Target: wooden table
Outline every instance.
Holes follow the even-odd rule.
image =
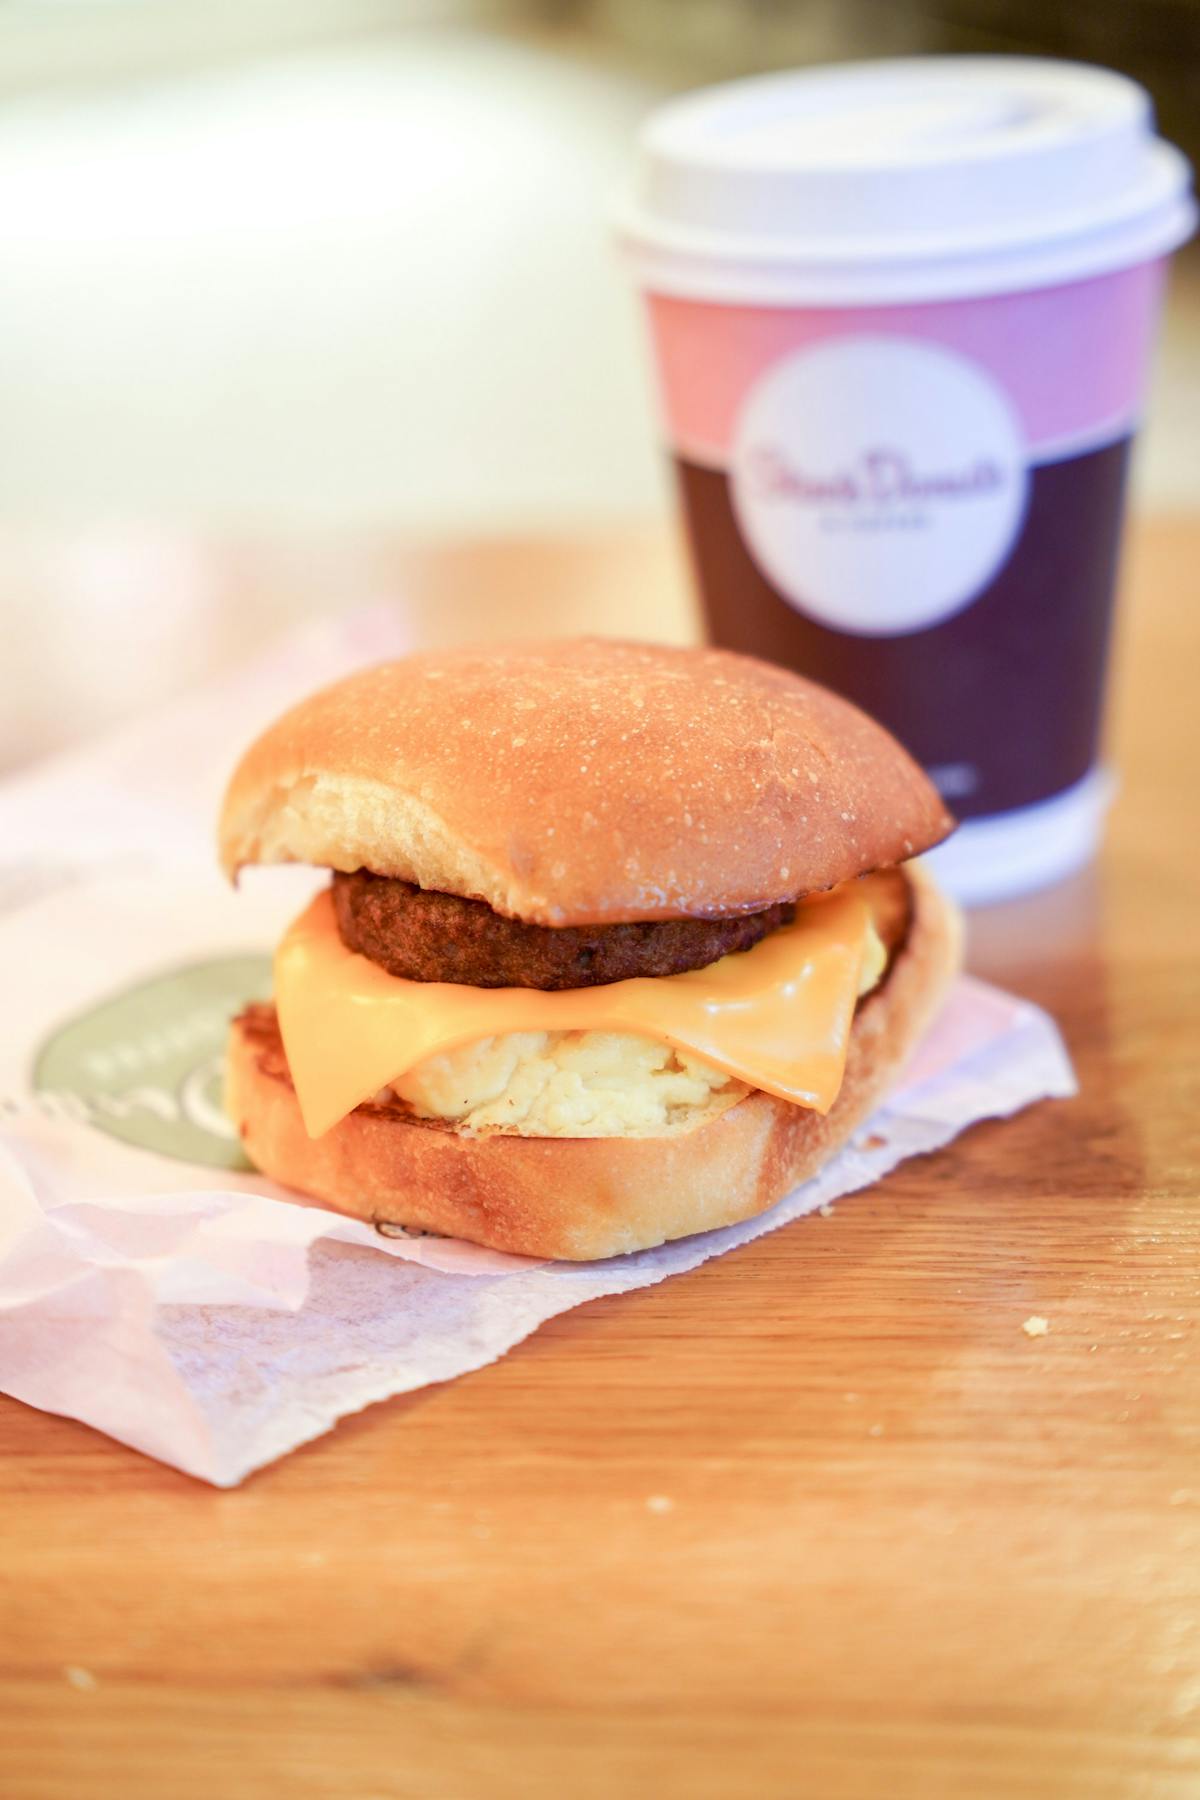
[[[485,1372],[370,1410],[229,1494],[211,1491],[75,1424],[1,1401],[0,1767],[6,1800],[440,1797],[811,1796],[812,1800],[1175,1799],[1200,1793],[1200,1434],[1197,1017],[1199,1012],[1200,521],[1144,527],[1134,538],[1119,664],[1116,751],[1125,781],[1101,867],[1055,891],[975,919],[973,965],[1055,1010],[1077,1058],[1083,1097],[985,1126],[864,1194],[666,1285],[568,1313]],[[391,556],[432,636],[457,630],[462,592],[473,629],[619,622],[681,636],[688,619],[673,550],[655,537]],[[1049,1335],[1033,1341],[1020,1328],[1032,1313],[1049,1319]]]

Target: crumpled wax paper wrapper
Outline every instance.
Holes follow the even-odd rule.
[[[213,872],[209,835],[229,755],[289,700],[351,667],[405,650],[402,615],[380,607],[298,633],[274,655],[184,705],[0,789],[0,961],[7,1023],[0,1052],[0,1388],[36,1407],[77,1418],[194,1476],[228,1487],[371,1402],[475,1369],[499,1357],[548,1318],[593,1298],[646,1286],[690,1269],[874,1181],[906,1157],[937,1149],[973,1122],[1076,1091],[1070,1064],[1054,1024],[1038,1009],[963,977],[890,1100],[820,1174],[756,1220],[635,1254],[588,1264],[541,1263],[431,1236],[390,1236],[289,1195],[250,1169],[219,1104],[226,1021],[247,1000],[270,993],[270,947],[323,876],[302,870],[263,871],[235,896]]]

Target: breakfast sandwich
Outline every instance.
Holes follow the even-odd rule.
[[[953,824],[929,780],[887,732],[846,701],[786,670],[725,651],[581,640],[518,643],[422,654],[361,671],[299,703],[253,743],[231,778],[220,822],[221,859],[231,875],[250,863],[304,862],[329,869],[330,881],[285,933],[275,956],[273,1005],[251,1005],[232,1025],[226,1102],[252,1161],[270,1177],[352,1215],[540,1257],[592,1260],[753,1217],[817,1170],[879,1103],[931,1018],[959,964],[957,914],[913,859],[945,837]]]

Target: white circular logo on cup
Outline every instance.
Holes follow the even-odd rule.
[[[1020,530],[1028,492],[1020,425],[1006,396],[981,369],[951,352],[899,336],[853,336],[826,341],[775,363],[750,390],[736,423],[730,470],[733,503],[740,529],[755,559],[779,592],[798,610],[841,631],[872,636],[904,635],[930,626],[968,606],[1005,562]]]

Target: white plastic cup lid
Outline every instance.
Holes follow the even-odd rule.
[[[1195,221],[1188,162],[1156,134],[1150,97],[1134,80],[1100,67],[1039,58],[946,56],[833,66],[754,78],[695,92],[658,108],[642,130],[637,187],[618,213],[618,232],[652,291],[716,300],[833,305],[974,296],[1051,285],[1111,271],[1165,254],[1189,236]]]

